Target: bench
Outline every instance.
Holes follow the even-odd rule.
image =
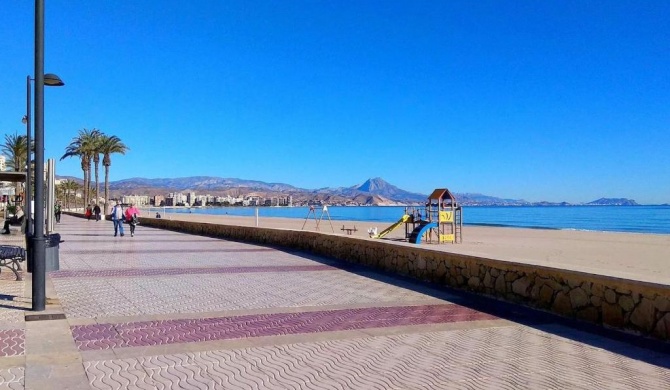
[[[357,232],[357,230],[355,226],[352,228],[345,228],[344,224],[341,230],[344,231],[346,231],[349,236],[350,234],[351,236],[352,232]]]
[[[14,272],[17,281],[22,281],[22,276],[17,272],[22,270],[20,263],[24,261],[26,257],[25,249],[18,246],[0,245],[0,267],[5,267],[8,268]]]

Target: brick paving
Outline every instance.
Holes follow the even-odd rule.
[[[446,305],[385,307],[349,309],[300,313],[283,313],[213,318],[152,321],[115,324],[98,324],[71,327],[74,338],[79,350],[101,349],[218,340],[307,333],[340,331],[384,327],[496,319],[496,317],[457,305]]]
[[[0,330],[0,357],[5,356],[15,356],[24,354],[24,346],[25,334],[24,330],[20,329],[11,329],[7,330]]]
[[[53,272],[50,276],[53,278],[69,278],[102,277],[121,277],[144,276],[162,276],[204,274],[237,273],[266,272],[285,272],[308,271],[335,270],[335,268],[327,265],[307,265],[303,266],[269,266],[263,267],[259,266],[251,267],[233,267],[185,268],[141,269],[96,270],[89,270],[81,271],[69,270]]]
[[[0,277],[0,389],[491,389],[670,389],[670,355],[661,348],[646,348],[623,337],[612,338],[548,316],[500,310],[501,302],[475,303],[466,295],[442,290],[311,255],[248,244],[139,227],[135,237],[113,237],[112,222],[96,222],[65,216],[57,229],[65,241],[60,248],[61,270],[48,275],[48,312],[65,313],[66,320],[25,322],[30,291],[29,284]]]

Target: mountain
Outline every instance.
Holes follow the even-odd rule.
[[[634,206],[639,205],[635,200],[624,198],[602,198],[586,203],[586,205],[621,206]]]
[[[422,203],[426,201],[427,195],[409,192],[401,189],[387,182],[381,178],[370,178],[362,184],[349,187],[327,188],[320,188],[311,192],[316,195],[326,193],[336,195],[340,197],[352,199],[357,203],[362,199],[368,199],[362,204],[381,204],[386,205],[395,204]]]
[[[475,193],[455,193],[454,195],[460,204],[471,206],[528,206],[533,205],[529,202],[524,200],[512,199],[506,199]]]
[[[268,183],[259,181],[238,179],[234,178],[226,178],[203,176],[196,176],[194,177],[146,179],[147,178],[133,178],[112,182],[110,184],[110,188],[117,190],[130,190],[149,187],[174,189],[176,191],[200,191],[215,190],[235,188],[243,188],[252,191],[258,190],[283,192],[285,191],[302,190],[290,185],[281,183]]]
[[[402,201],[425,202],[427,198],[427,195],[409,192],[401,189],[385,181],[380,177],[369,179],[362,184],[351,188],[353,190],[378,195],[393,201]]]
[[[369,179],[361,184],[349,187],[310,189],[299,188],[285,183],[268,183],[260,181],[206,176],[195,176],[193,177],[148,179],[144,178],[133,178],[110,182],[110,194],[112,198],[124,195],[165,195],[171,192],[192,192],[221,196],[229,195],[235,197],[250,195],[264,197],[291,196],[295,204],[305,204],[378,205],[424,204],[428,195],[403,190],[378,177]],[[530,202],[520,199],[501,198],[475,193],[453,193],[462,206],[572,206],[565,202]],[[638,205],[634,200],[622,198],[601,198],[585,205]],[[59,180],[74,180],[82,185],[82,179],[66,176],[58,176]]]

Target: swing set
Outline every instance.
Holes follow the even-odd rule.
[[[334,233],[334,227],[333,227],[331,218],[328,210],[327,205],[324,205],[319,216],[317,220],[316,211],[315,206],[310,206],[309,210],[304,222],[301,230],[305,230],[304,229],[309,219],[312,215],[315,221],[316,225],[315,231],[319,231],[319,226],[323,219],[324,215],[327,216],[329,222],[332,230]]]

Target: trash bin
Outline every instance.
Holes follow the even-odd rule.
[[[57,233],[46,235],[45,264],[46,272],[55,271],[59,270],[59,243],[63,241],[61,241],[61,235]]]

